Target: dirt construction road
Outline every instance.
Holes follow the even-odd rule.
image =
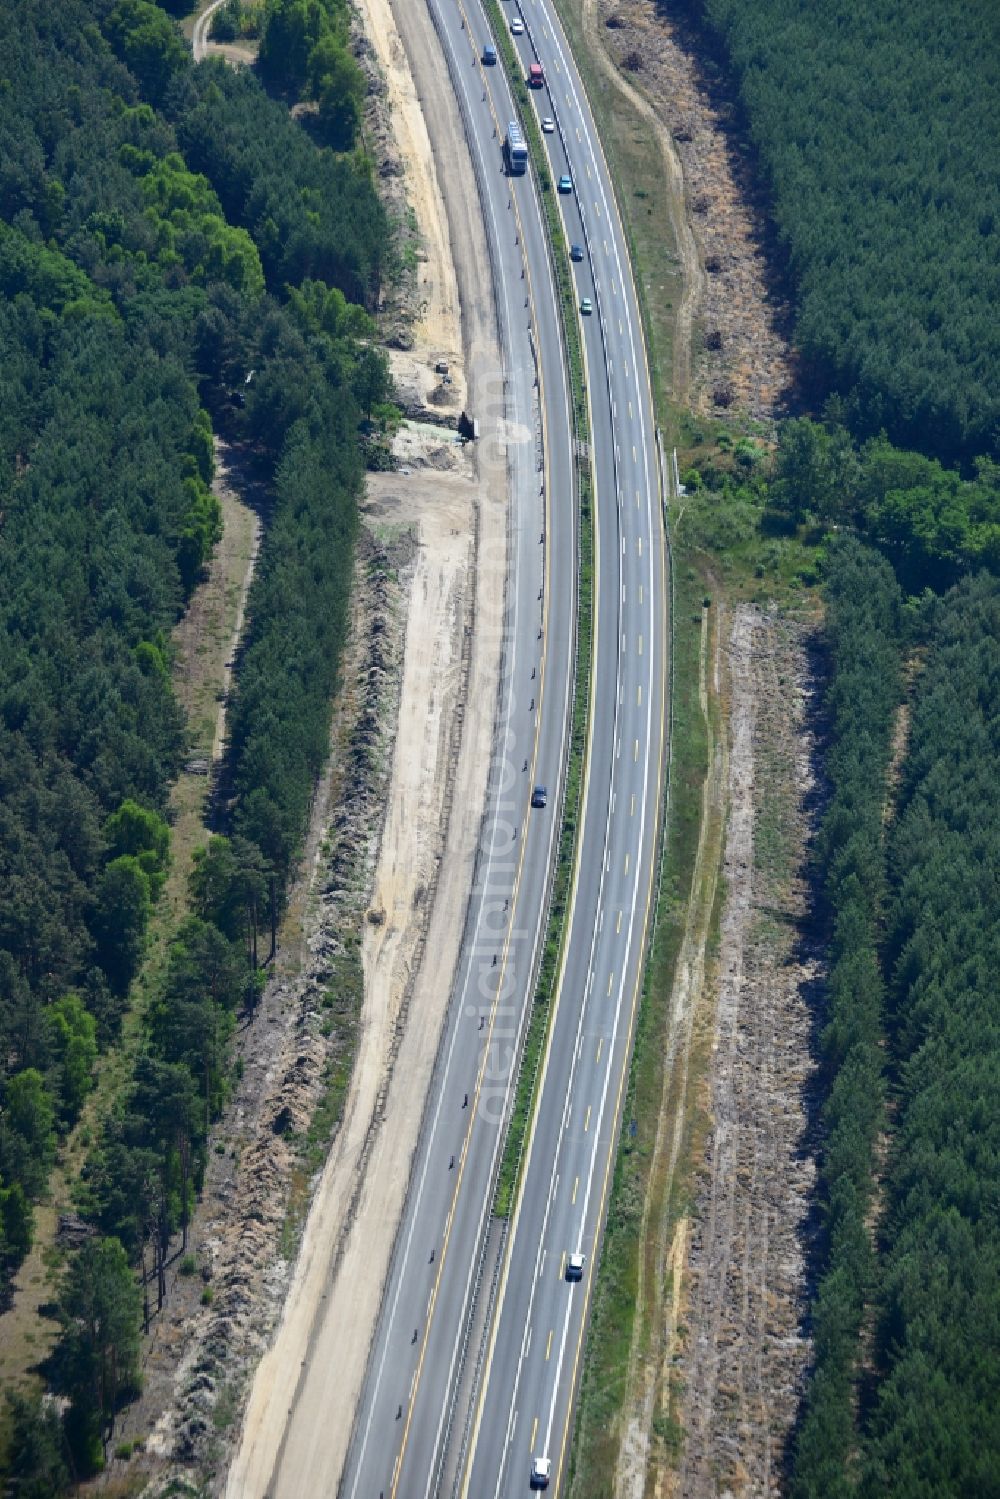
[[[500,445],[483,441],[476,454],[476,468],[462,472],[445,450],[431,459],[447,470],[384,476],[370,487],[369,522],[376,527],[416,524],[419,544],[411,592],[400,713],[392,782],[364,949],[365,1001],[358,1057],[343,1121],[314,1200],[280,1328],[257,1373],[226,1492],[234,1498],[335,1493],[365,1367],[456,960],[472,873],[492,740],[506,569],[506,467]],[[483,273],[478,200],[461,186],[474,180],[451,93],[432,87],[441,70],[436,39],[423,7],[401,3],[396,16],[424,90],[431,149],[388,0],[363,0],[362,15],[396,108],[397,146],[408,173],[408,189],[424,234],[423,311],[409,363],[449,356],[456,390],[467,391],[471,410],[500,378],[491,284]],[[447,198],[447,220],[441,215],[442,183],[461,188]]]

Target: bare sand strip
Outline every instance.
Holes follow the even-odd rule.
[[[447,473],[379,481],[374,495],[380,522],[417,520],[419,545],[412,590],[393,777],[364,953],[366,992],[360,1047],[344,1120],[316,1192],[281,1325],[257,1373],[226,1492],[234,1499],[335,1492],[347,1447],[463,930],[487,780],[499,669],[506,557],[506,469],[502,446],[485,433],[474,484]],[[441,62],[425,8],[401,1],[397,16],[406,52],[387,0],[361,0],[363,18],[397,106],[399,141],[427,251],[421,277],[427,293],[419,338],[429,353],[465,351],[466,368],[455,372],[467,387],[472,410],[498,388],[500,373],[491,285],[481,271],[483,233],[462,126],[450,90],[440,88]],[[427,94],[427,128],[407,62],[407,51]],[[457,758],[451,723],[457,709],[462,726]],[[443,219],[441,184],[452,185]],[[450,818],[449,802],[462,812]]]

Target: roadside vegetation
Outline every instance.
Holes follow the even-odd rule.
[[[119,1406],[140,1383],[139,1330],[165,1292],[165,1259],[186,1226],[204,1168],[208,1131],[229,1092],[228,1039],[240,1008],[254,1005],[304,832],[314,780],[324,755],[346,617],[357,504],[366,462],[380,462],[390,385],[371,317],[383,277],[393,270],[390,235],[365,159],[320,148],[252,76],[212,63],[195,68],[169,15],[146,0],[20,0],[0,17],[0,344],[4,348],[0,418],[0,542],[5,604],[0,620],[0,1035],[0,1271],[4,1298],[32,1239],[32,1209],[93,1085],[96,1061],[116,1048],[143,974],[139,1045],[89,1123],[77,1205],[90,1234],[64,1261],[54,1303],[63,1330],[44,1377],[69,1402],[62,1422],[31,1388],[8,1405],[8,1470],[19,1491],[58,1495],[67,1480],[101,1468]],[[229,747],[218,812],[222,828],[195,859],[186,914],[151,967],[146,965],[151,918],[171,860],[167,797],[188,737],[171,688],[171,635],[221,531],[213,478],[213,431],[242,446],[273,495],[229,715]]]
[[[360,126],[366,86],[363,73],[349,50],[350,7],[347,0],[266,0],[257,67],[263,80],[270,86],[316,102],[319,130],[324,141],[339,152],[353,149]]]

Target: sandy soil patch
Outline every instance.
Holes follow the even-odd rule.
[[[801,1327],[806,1298],[804,1241],[816,1166],[807,1142],[806,1095],[814,1067],[810,1042],[819,959],[802,941],[809,900],[803,870],[817,809],[813,739],[807,727],[814,684],[803,624],[746,606],[736,609],[728,648],[732,699],[730,724],[729,821],[724,864],[726,896],[722,914],[710,1077],[712,1125],[691,1235],[685,1317],[690,1330],[678,1366],[684,1439],[676,1482],[663,1485],[693,1499],[721,1494],[766,1496],[780,1493],[784,1448],[797,1408],[810,1352]]]
[[[801,938],[809,902],[803,868],[817,813],[813,739],[807,728],[815,688],[806,623],[744,605],[721,606],[712,637],[705,611],[700,672],[701,703],[710,735],[701,831],[688,916],[671,999],[671,1027],[653,1173],[644,1211],[636,1316],[615,1488],[616,1499],[683,1495],[687,1499],[778,1494],[784,1448],[798,1404],[810,1350],[801,1328],[805,1301],[805,1241],[815,1165],[806,1141],[813,994],[819,962]],[[705,1138],[693,1210],[678,1216],[673,1181],[692,1120],[695,1139]],[[709,941],[720,874],[724,882],[717,954]],[[713,701],[725,715],[717,729]]]

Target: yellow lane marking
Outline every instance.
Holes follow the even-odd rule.
[[[538,1425],[538,1418],[536,1414],[533,1422],[530,1446],[533,1453],[534,1450],[535,1441]]]
[[[630,855],[626,852],[624,866],[624,871],[627,876],[629,868],[630,862]]]
[[[553,1339],[554,1329],[550,1329],[547,1340],[546,1353],[545,1357],[546,1361],[549,1361]]]
[[[595,1061],[599,1063],[601,1058],[603,1047],[603,1037],[599,1038]]]
[[[607,992],[610,997],[612,990],[614,975],[613,970],[609,977],[608,988]]]
[[[586,1133],[589,1129],[589,1125],[591,1114],[591,1107],[589,1104],[587,1107],[584,1126],[584,1130]]]
[[[639,741],[637,737],[634,742],[634,762],[637,762],[638,757],[639,745]]]
[[[620,933],[622,921],[622,912],[619,910],[617,918],[616,929],[616,934]]]
[[[559,1279],[562,1280],[565,1274],[566,1252],[563,1251],[560,1262],[559,1273]]]

